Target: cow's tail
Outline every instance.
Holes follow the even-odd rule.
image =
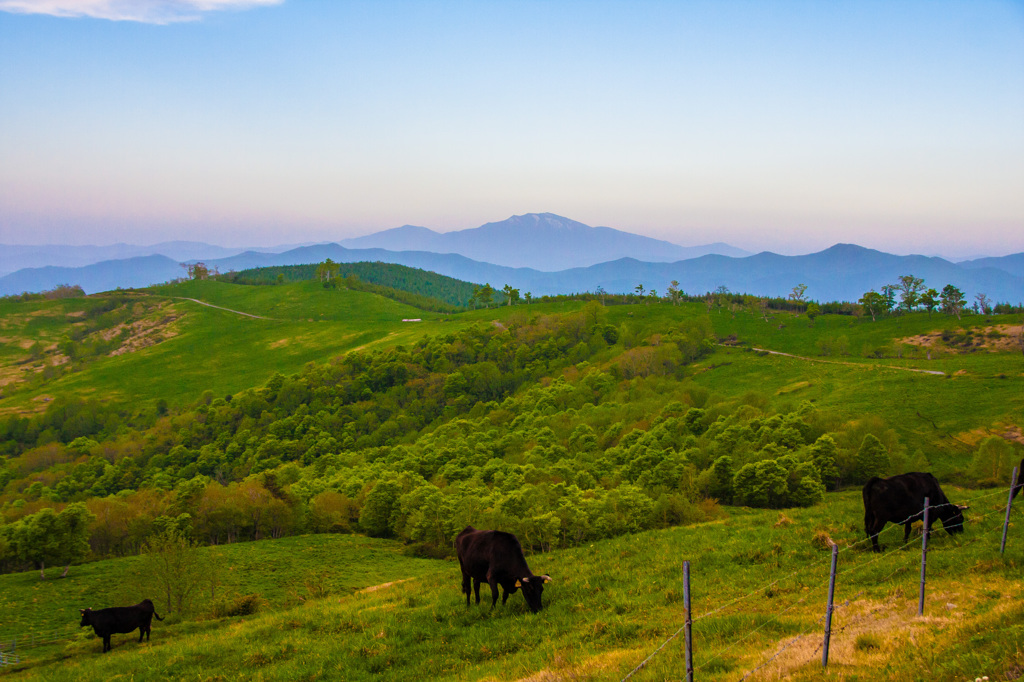
[[[872,477],[865,484],[862,491],[863,500],[865,504],[868,508],[875,484],[883,480],[877,477]]]
[[[157,614],[154,609],[153,614],[153,615],[157,620],[161,621],[165,620]]]

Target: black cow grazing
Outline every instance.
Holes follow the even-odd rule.
[[[911,472],[885,479],[871,478],[863,487],[863,498],[865,510],[865,529],[873,544],[874,552],[881,552],[877,537],[887,523],[903,523],[905,528],[904,545],[909,540],[912,523],[923,519],[924,498],[929,498],[929,527],[924,531],[929,533],[936,518],[941,520],[946,531],[951,534],[963,531],[964,518],[962,511],[968,508],[950,503],[932,474]]]
[[[516,536],[510,533],[494,530],[478,530],[468,525],[456,538],[456,548],[462,572],[462,591],[466,594],[467,608],[470,604],[470,589],[472,580],[477,604],[480,604],[480,585],[483,581],[489,584],[492,592],[492,610],[497,603],[499,584],[503,589],[502,605],[506,603],[509,596],[521,588],[527,604],[533,613],[542,609],[542,594],[544,583],[552,579],[547,575],[535,576],[526,563],[521,546]]]
[[[149,642],[151,623],[154,616],[159,620],[164,620],[156,614],[153,602],[149,599],[145,599],[134,606],[122,607],[114,607],[97,610],[89,608],[80,610],[82,616],[80,627],[92,625],[96,636],[103,638],[103,654],[111,649],[110,639],[112,634],[117,634],[129,633],[138,628],[140,632],[139,639],[140,644],[144,635]]]

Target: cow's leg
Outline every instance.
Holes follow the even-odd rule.
[[[878,535],[884,527],[885,523],[884,521],[880,522],[872,516],[866,515],[865,521],[866,527],[866,534],[871,540],[874,552],[882,552],[878,541]]]
[[[111,648],[111,635],[106,635],[103,640],[103,653],[108,652]]]
[[[466,604],[468,608],[470,606],[471,584],[471,579],[469,575],[464,573],[462,583],[462,592],[464,592],[466,596]]]
[[[912,522],[908,522],[904,524],[905,532],[903,544],[905,545],[909,542],[909,538],[911,533]]]
[[[474,579],[475,602],[478,606],[480,603],[480,589],[481,581],[478,579]],[[468,600],[468,594],[467,596],[467,602]]]
[[[498,587],[497,581],[491,579],[489,582],[492,594],[492,609],[494,608],[497,602],[499,592]]]

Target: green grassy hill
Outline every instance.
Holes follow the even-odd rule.
[[[765,663],[754,679],[915,680],[1010,679],[1024,668],[1024,578],[1024,540],[1017,510],[1006,555],[999,556],[1003,495],[950,489],[953,500],[971,503],[966,533],[954,538],[937,529],[930,546],[925,617],[916,617],[920,537],[901,550],[902,529],[891,526],[883,533],[884,555],[867,552],[860,527],[860,500],[856,492],[829,495],[826,504],[803,510],[735,510],[715,522],[638,534],[527,557],[532,568],[555,578],[545,589],[545,608],[534,616],[516,594],[505,607],[464,606],[458,563],[403,559],[388,553],[386,544],[329,536],[216,548],[235,566],[245,561],[239,553],[249,553],[247,589],[275,590],[298,575],[295,563],[281,560],[311,550],[324,570],[345,572],[348,588],[406,579],[378,590],[337,595],[288,609],[276,598],[267,612],[253,616],[154,625],[152,642],[140,645],[127,635],[115,636],[113,652],[101,656],[97,639],[83,631],[64,644],[26,652],[14,672],[18,679],[77,680],[125,676],[134,679],[259,679],[620,680],[683,625],[681,561],[692,561],[695,666],[700,680],[736,680]],[[46,590],[40,609],[56,615],[46,625],[72,617],[81,585],[115,582],[131,559],[104,562],[102,572],[76,568],[77,578],[37,585],[25,575],[3,576],[4,593],[17,599]],[[829,669],[820,669],[820,649],[829,560],[826,535],[841,546]],[[682,636],[669,641],[632,680],[677,678],[684,668]],[[393,556],[385,568],[378,556]]]
[[[0,414],[43,409],[47,400],[59,395],[98,396],[105,401],[134,406],[163,398],[173,406],[194,401],[205,390],[224,396],[263,383],[274,373],[293,374],[309,362],[323,362],[352,349],[400,344],[448,329],[443,316],[416,309],[375,294],[344,290],[325,290],[313,281],[270,287],[242,286],[207,280],[157,287],[135,294],[52,301],[0,301],[0,379],[12,382],[3,387]],[[60,343],[77,335],[88,310],[116,296],[118,317],[82,340],[85,345],[94,337],[115,334],[121,346],[69,363]],[[268,319],[257,319],[186,300],[191,299]],[[421,318],[420,323],[402,323],[405,318]],[[33,344],[41,344],[33,360]]]
[[[843,545],[841,597],[833,679],[956,679],[1021,671],[1021,544],[1017,539],[1004,559],[994,552],[1006,477],[1024,452],[1024,372],[1019,315],[947,317],[921,313],[878,319],[793,313],[661,302],[608,306],[566,299],[441,315],[428,313],[364,291],[325,288],[312,281],[259,287],[204,280],[105,296],[45,302],[0,302],[0,377],[30,377],[4,386],[0,413],[0,554],[5,571],[31,566],[33,546],[16,540],[41,510],[82,503],[90,512],[88,559],[135,553],[156,530],[184,514],[194,537],[208,543],[285,536],[276,541],[222,545],[201,551],[230,554],[251,578],[223,583],[239,594],[259,592],[268,602],[265,614],[237,619],[175,619],[157,628],[167,635],[141,648],[123,639],[113,655],[90,657],[96,642],[82,635],[23,663],[25,676],[52,679],[111,676],[273,679],[620,679],[680,626],[680,561],[693,559],[697,616],[744,598],[695,627],[702,679],[741,679],[821,617],[827,535]],[[408,552],[443,557],[465,523],[517,532],[535,569],[555,576],[544,613],[529,616],[520,599],[494,614],[460,606],[458,568],[450,561],[414,561],[395,554],[396,543],[369,547],[329,599],[292,609],[294,590],[322,567],[340,571],[355,539],[307,532],[357,532],[404,541]],[[928,618],[916,620],[916,561],[912,549],[878,557],[862,551],[859,487],[869,475],[933,470],[956,501],[973,501],[968,534],[955,539],[937,533]],[[66,581],[37,581],[30,572],[0,577],[13,625],[37,629],[68,620],[84,594],[126,603],[138,601],[116,577],[105,590],[102,577],[131,572],[132,559],[78,565]],[[751,679],[821,679],[805,637]],[[679,675],[681,654],[675,639],[634,680]],[[370,593],[349,594],[353,589],[408,578],[414,579]]]

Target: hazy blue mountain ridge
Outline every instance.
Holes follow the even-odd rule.
[[[458,254],[474,260],[509,267],[523,267],[552,272],[578,267],[584,267],[624,257],[650,262],[673,262],[712,253],[743,257],[749,253],[720,242],[703,246],[688,247],[607,227],[594,227],[550,213],[528,213],[469,229],[444,233],[409,225],[358,238],[341,240],[340,245],[350,248],[381,248],[393,251],[428,251],[436,253]]]
[[[899,277],[910,273],[925,280],[926,286],[939,290],[947,284],[955,284],[971,298],[980,291],[996,302],[1024,303],[1024,278],[993,267],[964,267],[936,257],[894,255],[843,243],[814,254],[787,256],[766,252],[738,259],[714,254],[672,263],[650,263],[627,257],[592,266],[549,272],[528,268],[513,268],[476,261],[457,254],[442,254],[419,251],[396,252],[383,249],[348,249],[336,243],[295,248],[281,254],[247,252],[223,259],[207,260],[207,264],[224,272],[264,266],[315,263],[330,258],[338,262],[377,261],[407,265],[470,282],[489,283],[498,289],[506,284],[538,295],[604,290],[613,293],[633,291],[639,283],[664,295],[671,280],[678,280],[681,290],[697,295],[725,285],[730,291],[772,296],[785,296],[798,284],[808,284],[807,297],[818,301],[839,300],[857,301],[864,292],[897,282]],[[184,275],[183,269],[173,260],[158,256],[112,261],[79,268],[45,268],[25,270],[0,278],[0,295],[47,289],[62,283],[79,284],[89,293],[121,287],[138,287],[162,282]]]

